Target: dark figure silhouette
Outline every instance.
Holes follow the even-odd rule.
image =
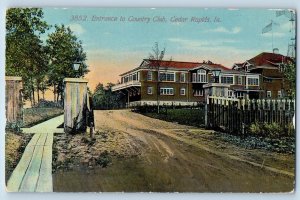
[[[93,138],[94,138],[94,130],[95,126],[94,119],[94,115],[93,102],[92,97],[89,96],[88,99],[89,102],[88,103],[89,107],[88,105],[87,112],[87,125],[90,129],[90,137]]]

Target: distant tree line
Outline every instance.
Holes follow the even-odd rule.
[[[45,91],[51,87],[53,88],[54,100],[56,102],[63,99],[63,79],[66,77],[77,77],[76,71],[73,70],[72,65],[75,62],[84,62],[86,59],[86,54],[83,49],[82,43],[74,34],[69,27],[62,24],[53,26],[48,24],[44,19],[44,14],[42,9],[36,8],[12,8],[7,10],[6,20],[6,76],[21,76],[23,79],[23,94],[25,100],[30,100],[32,105],[41,99],[40,94],[41,92],[43,100],[44,98]],[[86,65],[82,65],[82,75],[86,74],[88,70]],[[42,41],[42,37],[47,39],[43,40]]]
[[[111,89],[114,84],[112,83],[108,83],[105,87],[102,83],[98,83],[93,94],[92,95],[93,99],[93,103],[94,109],[99,109],[103,110],[114,109],[122,108],[125,106],[125,102],[122,101],[121,94],[119,93],[113,93]]]

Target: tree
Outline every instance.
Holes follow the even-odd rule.
[[[120,100],[121,100],[120,94],[114,93],[113,93],[111,89],[114,84],[112,83],[108,83],[105,87],[102,83],[98,83],[95,90],[93,94],[93,104],[95,108],[100,109],[111,109],[120,108],[121,106],[121,104]]]
[[[64,25],[55,25],[55,31],[48,35],[48,39],[46,41],[47,45],[46,47],[50,62],[50,70],[48,74],[49,78],[49,85],[53,86],[54,100],[58,102],[59,98],[63,99],[63,79],[66,77],[76,77],[77,73],[72,66],[74,62],[79,62],[83,63],[86,59],[86,54],[83,49],[82,43],[74,34],[69,27],[65,27]],[[87,65],[81,65],[82,76],[88,72]]]
[[[39,82],[44,78],[47,67],[47,62],[44,49],[43,44],[40,37],[49,27],[47,23],[43,19],[43,13],[42,9],[34,8],[12,8],[7,10],[6,19],[6,75],[11,76],[20,76],[23,78],[24,86],[24,95],[25,99],[30,99],[32,104],[36,103],[35,102],[35,89]]]
[[[284,66],[284,74],[285,78],[289,81],[290,85],[290,91],[288,91],[288,95],[292,98],[295,98],[296,96],[296,64],[294,59],[290,60],[288,60],[288,61]]]
[[[161,62],[163,59],[165,55],[165,50],[166,52],[165,46],[162,51],[161,49],[160,51],[158,42],[155,42],[153,49],[152,47],[152,52],[149,53],[149,61],[150,59],[149,68],[150,68],[155,70],[157,74],[156,85],[157,91],[156,91],[157,109],[157,113],[161,112],[160,111],[159,102],[159,81],[160,83],[159,71],[161,66]]]

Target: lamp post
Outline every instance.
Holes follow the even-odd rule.
[[[79,62],[75,62],[74,64],[73,62],[73,68],[77,73],[79,70],[79,77],[78,78],[82,76],[82,72],[81,65],[83,63]]]
[[[219,76],[221,72],[221,70],[217,69],[216,70],[212,70],[212,74],[214,77],[214,83],[219,83]]]

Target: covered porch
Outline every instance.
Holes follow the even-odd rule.
[[[112,92],[120,94],[121,98],[121,102],[122,101],[126,107],[129,107],[131,102],[140,101],[141,99],[141,83],[138,81],[131,81],[129,82],[118,84],[112,87]]]

